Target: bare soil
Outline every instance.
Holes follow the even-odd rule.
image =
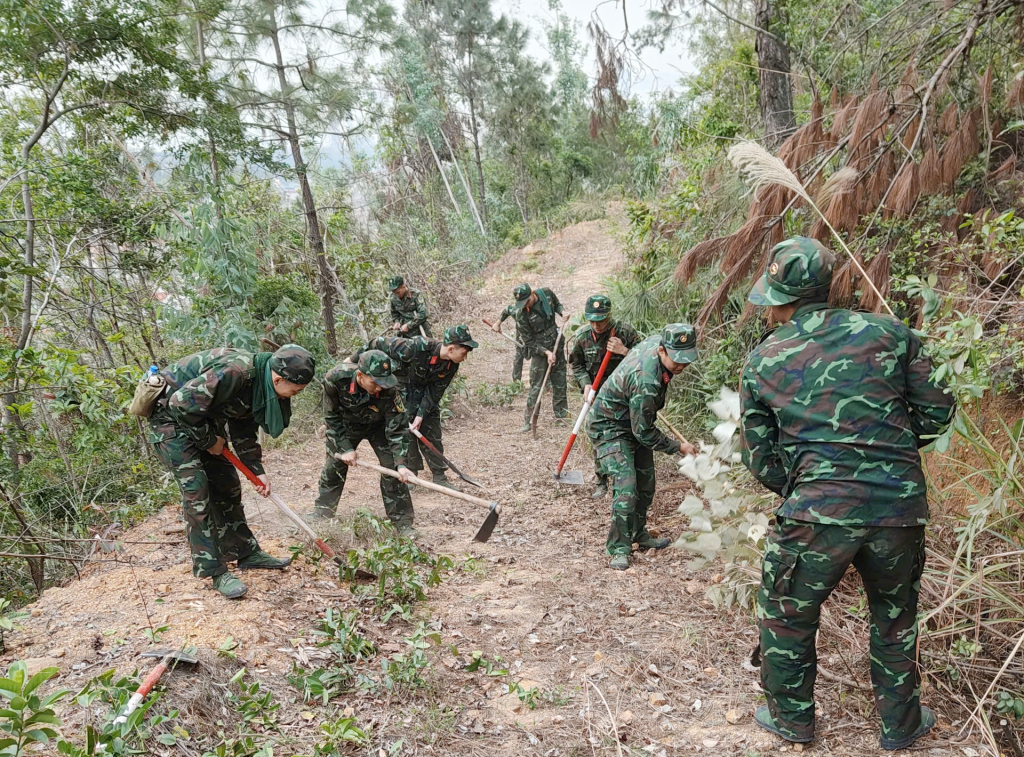
[[[879,753],[876,715],[868,692],[865,623],[851,624],[848,643],[822,648],[822,664],[836,672],[818,685],[818,741],[801,751],[752,726],[753,709],[762,701],[757,673],[745,663],[756,641],[755,622],[748,610],[716,610],[703,594],[715,572],[688,573],[687,556],[671,550],[637,554],[629,571],[610,571],[604,549],[611,500],[591,501],[590,488],[558,485],[550,478],[570,429],[555,422],[546,396],[537,439],[517,433],[525,410],[522,395],[509,408],[486,407],[472,396],[476,386],[509,383],[513,348],[477,322],[470,324],[481,346],[463,367],[468,389],[444,435],[448,454],[505,506],[498,528],[486,545],[471,541],[486,511],[423,489],[414,490],[416,522],[424,549],[454,557],[457,567],[415,612],[438,625],[444,644],[435,648],[427,686],[413,691],[352,693],[325,705],[303,704],[286,678],[294,663],[315,668],[319,654],[309,633],[328,606],[351,607],[358,604],[325,560],[318,566],[303,556],[285,571],[241,573],[250,590],[242,601],[224,600],[207,581],[192,578],[178,508],[168,508],[125,535],[123,550],[84,568],[80,580],[47,590],[9,641],[5,661],[29,658],[33,669],[53,664],[62,670],[56,684],[73,689],[111,666],[125,674],[151,665],[137,654],[152,646],[143,629],[168,625],[159,646],[196,645],[204,662],[197,671],[178,669],[165,678],[165,704],[182,709],[181,724],[195,735],[235,730],[223,697],[227,680],[242,664],[282,702],[278,754],[311,753],[320,723],[348,712],[373,729],[373,754],[499,755],[754,754],[800,751],[847,755]],[[578,224],[505,256],[489,267],[477,295],[478,314],[495,317],[518,280],[551,287],[573,314],[623,261],[614,206],[607,219]],[[311,512],[323,450],[323,441],[314,437],[301,446],[270,452],[267,465],[275,491],[300,512]],[[301,540],[285,518],[246,487],[246,510],[262,547],[280,556]],[[684,522],[674,511],[689,489],[664,458],[650,521],[654,529],[676,537]],[[363,507],[384,515],[375,475],[353,469],[338,512],[343,524]],[[474,650],[506,667],[523,690],[539,690],[533,710],[508,691],[504,679],[462,669]],[[385,654],[398,650],[411,625],[396,619],[384,627],[365,622],[363,628]],[[952,754],[953,725],[942,722],[935,738],[918,745],[933,754]],[[580,444],[566,466],[591,476],[593,462]],[[154,754],[201,754],[202,749],[184,740],[179,747],[153,746]],[[69,706],[64,712],[70,732],[93,715]],[[343,548],[353,537],[342,525],[323,532]],[[238,643],[234,662],[215,654],[229,636]],[[825,612],[840,617],[843,609],[833,603]],[[571,402],[579,408],[579,398],[570,385]]]

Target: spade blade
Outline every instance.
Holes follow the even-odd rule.
[[[561,474],[555,474],[554,476],[555,480],[561,483],[573,485],[581,485],[585,484],[583,472],[579,471],[565,471],[563,470]]]
[[[501,509],[501,505],[495,502],[490,504],[490,510],[485,520],[474,537],[474,541],[484,543],[488,541],[498,521]]]

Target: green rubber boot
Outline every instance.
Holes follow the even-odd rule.
[[[530,432],[532,427],[530,423],[525,423],[524,426],[519,429],[519,433],[528,433]]]
[[[444,471],[439,472],[441,473],[433,473],[432,478],[433,483],[446,488],[454,490],[457,489],[447,477]]]
[[[610,560],[610,569],[623,571],[628,569],[629,565],[629,558],[627,555],[620,554],[616,555],[613,555]]]
[[[399,535],[400,536],[414,542],[418,538],[419,534],[417,530],[412,525],[404,525],[396,527]]]
[[[240,599],[247,591],[247,586],[230,572],[226,572],[213,577],[213,586],[217,590],[225,597],[229,599]]]
[[[921,724],[915,732],[901,739],[891,739],[883,736],[880,741],[880,745],[883,750],[891,751],[903,749],[913,744],[916,740],[930,732],[936,724],[936,717],[933,711],[929,707],[921,705]]]
[[[239,570],[266,569],[272,570],[277,569],[282,569],[291,563],[291,558],[277,558],[269,554],[262,550],[258,550],[250,555],[238,561],[237,566]]]
[[[756,725],[792,743],[809,743],[814,740],[813,727],[809,732],[799,733],[780,726],[775,722],[771,715],[767,705],[761,705],[755,710],[754,721]]]
[[[600,480],[597,484],[591,495],[591,499],[598,500],[603,499],[607,495],[608,489],[606,480]]]
[[[642,550],[659,550],[668,547],[672,541],[670,538],[664,537],[657,538],[653,536],[645,530],[637,540],[638,547]]]

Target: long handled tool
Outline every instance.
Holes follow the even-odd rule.
[[[294,524],[310,538],[321,552],[340,566],[346,565],[341,557],[337,555],[333,549],[317,536],[315,531],[276,494],[272,492],[267,496]],[[231,450],[225,447],[222,453],[234,466],[240,472],[256,487],[261,488],[265,486],[254,473],[246,467]]]
[[[140,657],[160,657],[160,661],[146,677],[129,700],[123,712],[112,721],[115,726],[124,724],[128,719],[138,708],[165,672],[170,668],[172,663],[184,663],[192,665],[199,663],[199,659],[180,650],[152,650],[142,653]]]
[[[656,417],[664,423],[681,444],[689,444],[685,437],[673,425],[664,414],[659,411]]]
[[[549,363],[543,379],[531,417],[531,426],[533,438],[536,438],[537,432],[537,422],[540,408],[544,398],[545,389],[548,379],[555,364],[557,365],[558,353],[565,323],[558,330],[555,343],[552,351],[556,357],[555,363]]]
[[[519,348],[523,348],[524,345],[517,339],[503,332],[499,331],[497,333],[514,344]],[[481,318],[481,321],[486,325],[493,330],[493,326],[487,319]]]
[[[485,542],[489,539],[498,520],[502,507],[498,501],[489,501],[455,490],[450,489],[428,481],[415,478],[410,483],[447,496],[489,508],[489,513],[475,536],[473,541]],[[355,465],[371,470],[383,475],[402,480],[401,476],[397,471],[372,463],[361,460],[357,458],[354,462]],[[340,460],[342,455],[335,454],[336,458]]]
[[[464,474],[427,439],[422,434],[419,430],[411,427],[409,428],[416,438],[442,460],[464,481],[479,488],[483,488],[483,485],[474,479]]]
[[[581,485],[585,483],[582,471],[573,471],[563,472],[563,468],[571,450],[599,389],[611,357],[612,351],[607,348],[594,380],[591,385],[591,390],[585,398],[583,406],[564,449],[554,476],[555,480],[564,483],[575,485]],[[609,335],[609,341],[614,335],[614,328]]]

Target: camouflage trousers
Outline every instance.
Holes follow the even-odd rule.
[[[512,372],[512,382],[522,381],[523,363],[524,363],[523,348],[517,345],[516,347]]]
[[[173,435],[165,433],[165,440],[154,443],[155,452],[166,468],[174,475],[182,494],[187,538],[191,551],[193,574],[197,577],[213,577],[228,571],[227,562],[244,558],[259,550],[259,546],[247,524],[242,502],[240,481],[237,472],[226,458],[199,450],[191,440],[178,432]]]
[[[565,417],[568,413],[567,390],[566,386],[567,376],[567,365],[563,349],[558,350],[556,363],[552,368],[548,381],[553,393],[553,409],[556,416]],[[525,414],[525,423],[530,422],[535,404],[539,401],[540,387],[548,368],[547,355],[539,351],[530,358],[530,385]]]
[[[655,478],[654,455],[652,450],[636,443],[623,440],[595,442],[595,458],[599,476],[606,476],[612,488],[611,524],[605,549],[609,555],[630,554],[634,543],[646,534],[647,514],[655,493]]]
[[[436,475],[443,475],[447,467],[443,460],[417,439],[414,435],[410,434],[410,442],[407,457],[407,467],[414,472],[418,472],[423,469],[424,457],[431,472]],[[443,455],[442,428],[440,417],[440,409],[438,408],[424,416],[419,432],[439,450]]]
[[[817,668],[815,642],[821,606],[844,576],[851,562],[863,579],[871,617],[870,636],[871,677],[884,739],[898,740],[914,733],[922,722],[919,698],[920,676],[916,660],[918,594],[924,563],[924,526],[900,527],[860,527],[829,525],[778,517],[766,548],[757,611],[760,626],[761,678],[771,716],[778,727],[793,737],[813,737],[814,715],[813,690]]]
[[[319,494],[315,502],[315,510],[319,514],[333,517],[344,489],[349,466],[328,453],[319,478]],[[396,527],[413,525],[413,505],[407,484],[388,476],[380,476],[380,489],[387,517]],[[397,468],[383,426],[379,426],[366,438],[370,443],[381,466],[392,469]],[[351,439],[356,448],[362,439]]]

